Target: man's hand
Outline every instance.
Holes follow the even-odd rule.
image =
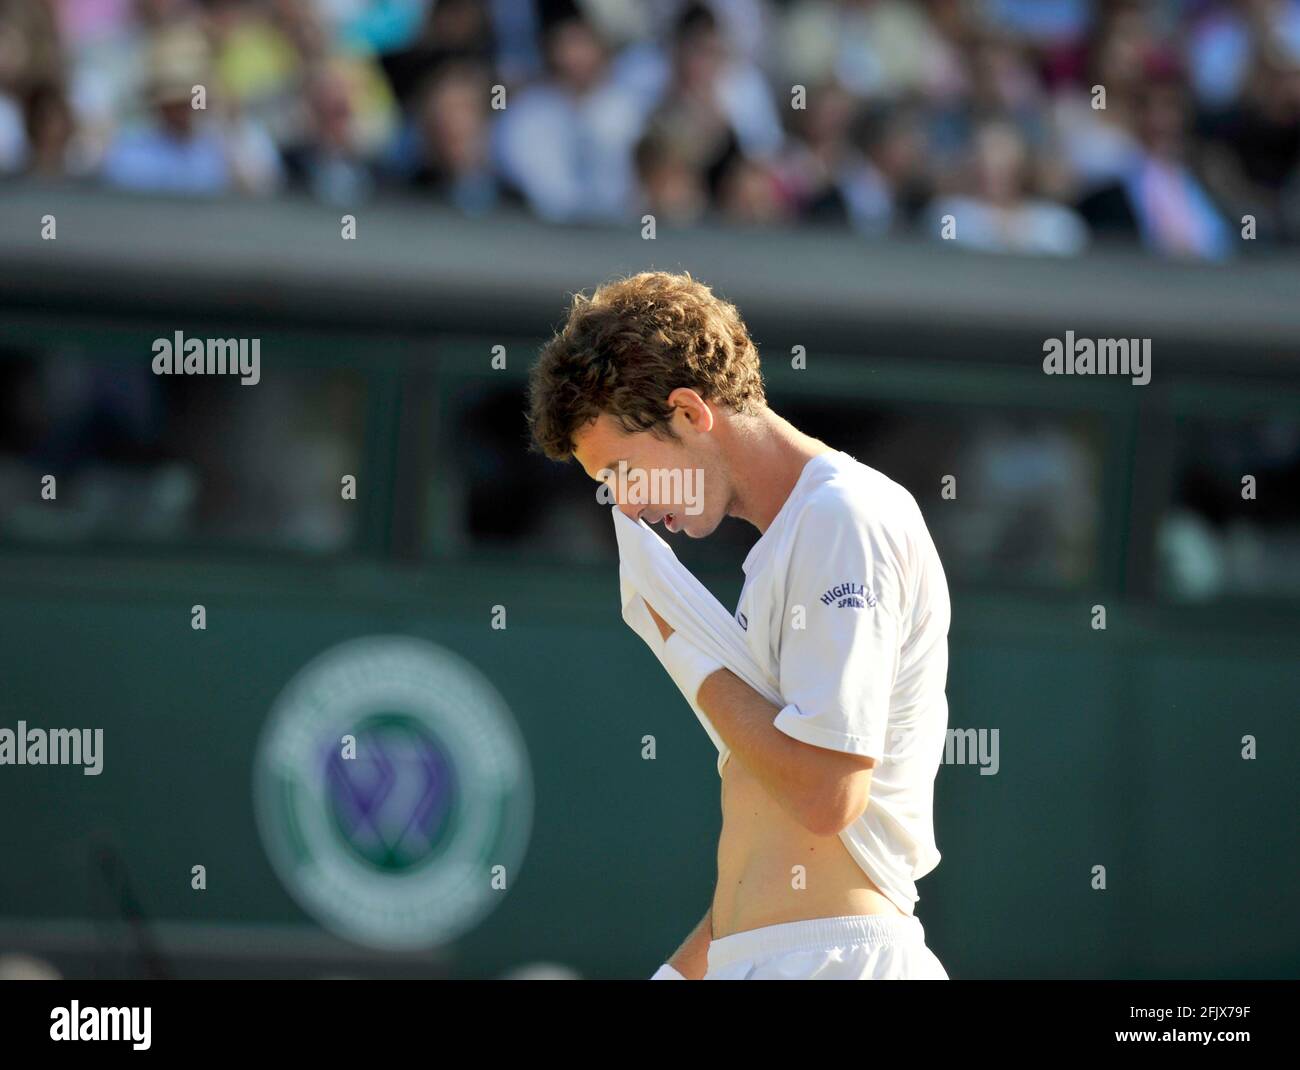
[[[667,623],[654,609],[647,601],[645,604],[660,632],[662,637],[666,641],[675,632]]]

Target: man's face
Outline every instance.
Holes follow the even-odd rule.
[[[610,487],[611,497],[601,500],[612,501],[631,519],[641,519],[652,525],[662,520],[668,532],[685,531],[691,538],[701,538],[712,533],[726,515],[732,494],[727,472],[711,435],[696,429],[679,410],[672,423],[682,438],[676,441],[662,438],[650,432],[625,433],[615,419],[604,413],[574,434],[574,457],[590,477]]]

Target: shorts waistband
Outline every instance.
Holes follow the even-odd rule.
[[[711,941],[707,953],[709,970],[719,969],[741,960],[759,960],[794,951],[854,945],[879,945],[900,942],[924,942],[924,930],[919,917],[884,914],[870,914],[810,919],[761,927],[736,933]]]

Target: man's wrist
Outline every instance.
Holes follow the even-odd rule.
[[[695,706],[700,686],[706,678],[725,666],[719,661],[703,652],[678,632],[674,632],[664,644],[663,664],[671,677],[691,704]]]

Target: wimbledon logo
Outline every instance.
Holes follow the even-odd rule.
[[[526,750],[510,711],[496,689],[466,661],[433,643],[402,636],[376,636],[349,641],[324,652],[299,672],[276,700],[260,741],[254,769],[256,814],[263,842],[277,874],[300,905],[328,929],[359,944],[382,949],[421,949],[447,942],[477,923],[499,903],[502,872],[507,882],[515,878],[532,828],[532,781]]]

